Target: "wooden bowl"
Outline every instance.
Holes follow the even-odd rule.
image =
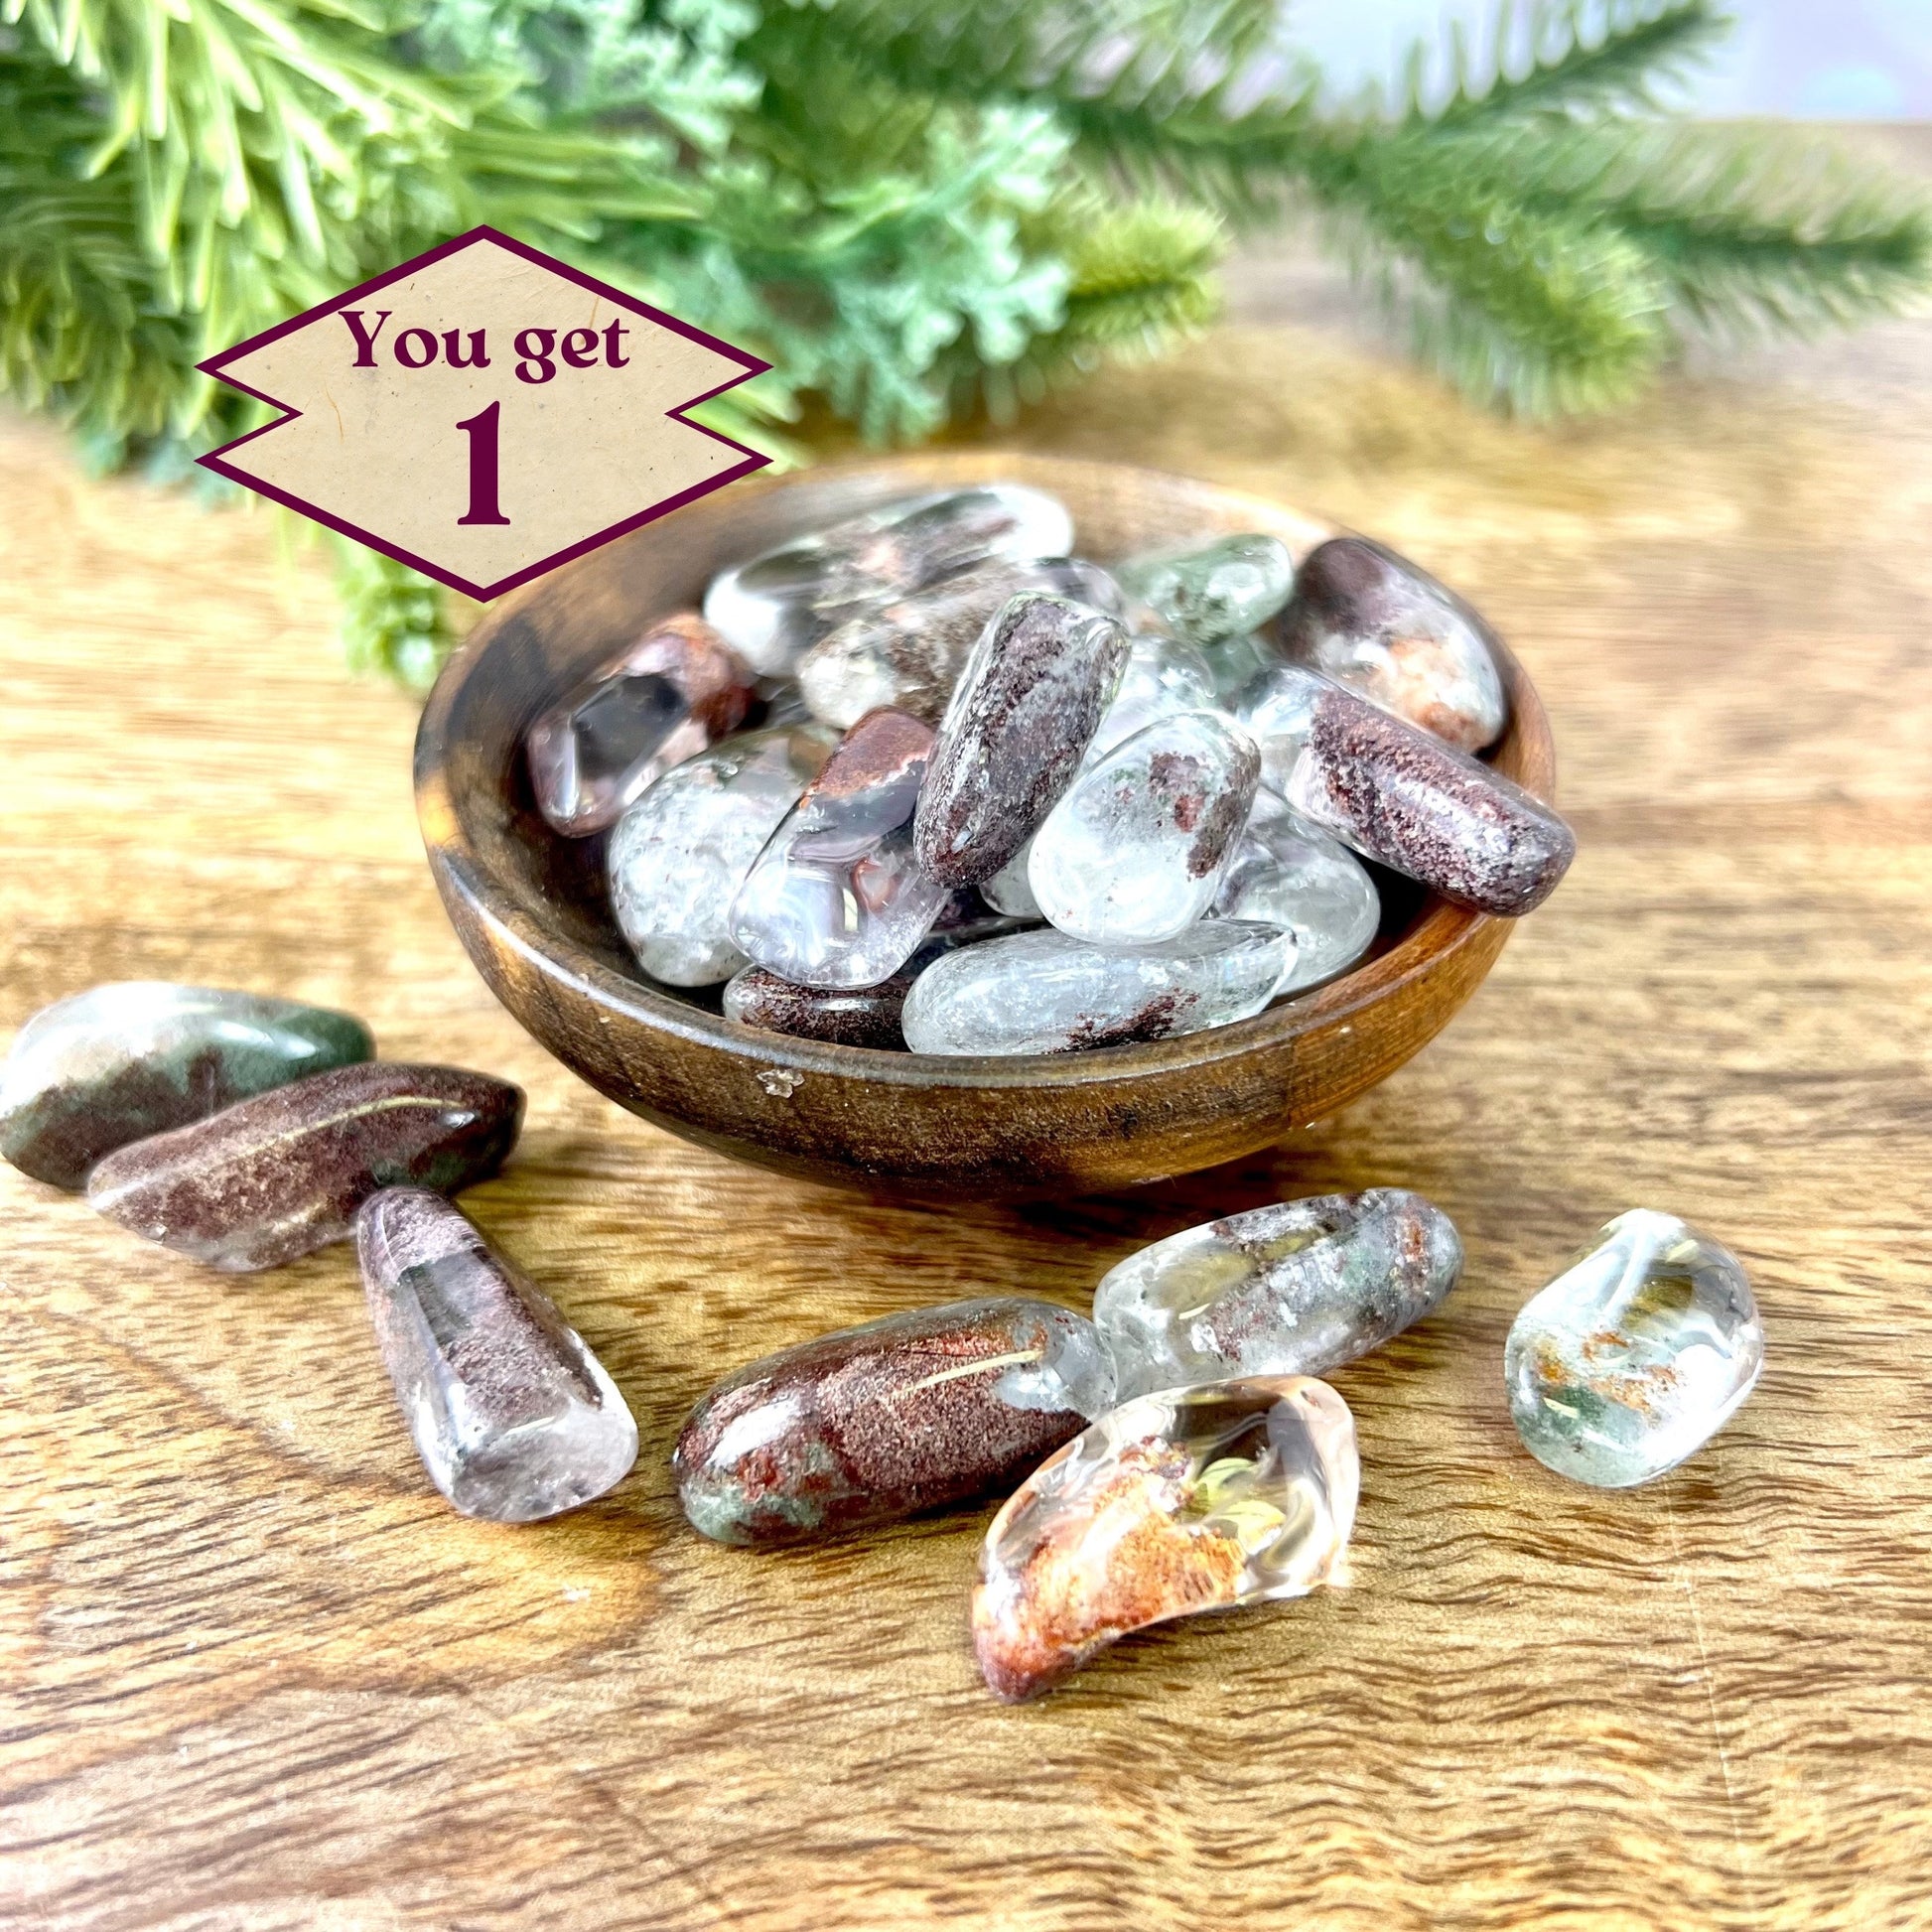
[[[563,840],[535,812],[521,747],[526,726],[567,687],[622,645],[646,619],[695,604],[714,571],[792,534],[913,489],[1007,479],[1035,484],[1062,498],[1075,518],[1080,552],[1104,561],[1157,543],[1251,529],[1278,534],[1298,557],[1333,527],[1258,498],[1136,468],[996,452],[946,453],[818,470],[729,487],[534,583],[493,609],[442,674],[422,718],[414,759],[418,811],[435,879],[460,938],[495,995],[541,1043],[604,1094],[655,1124],[724,1153],[814,1180],[926,1199],[1074,1195],[1145,1183],[1242,1157],[1344,1105],[1414,1055],[1468,998],[1502,949],[1510,924],[1414,892],[1389,894],[1379,950],[1348,975],[1243,1023],[1152,1043],[1057,1055],[958,1058],[874,1051],[761,1033],[727,1023],[712,992],[688,994],[641,979],[609,913],[602,870],[605,839]],[[1521,667],[1503,655],[1513,720],[1494,762],[1536,793],[1551,795],[1555,760],[1545,713]]]

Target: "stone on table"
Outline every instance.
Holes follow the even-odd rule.
[[[921,972],[905,1002],[901,1023],[912,1051],[952,1055],[1054,1053],[1150,1041],[1229,1024],[1263,1011],[1294,960],[1294,937],[1276,926],[1211,919],[1163,944],[1127,950],[1105,950],[1051,928],[1020,932],[948,954]]]
[[[1765,1350],[1762,1324],[1744,1269],[1730,1251],[1671,1214],[1636,1208],[1606,1224],[1597,1245],[1525,1305],[1512,1325],[1505,1350],[1505,1378],[1512,1417],[1527,1449],[1550,1469],[1597,1487],[1625,1487],[1651,1480],[1694,1454],[1728,1420],[1757,1382]]]
[[[1336,1391],[1310,1377],[1246,1378],[1135,1398],[1120,1405],[1041,1464],[1005,1504],[986,1535],[972,1607],[973,1640],[983,1675],[997,1697],[1017,1703],[1052,1690],[1105,1646],[1138,1629],[1193,1613],[1297,1596],[1345,1580],[1344,1557],[1358,1502],[1359,1464],[1352,1417]]]
[[[1238,1213],[1156,1242],[1111,1269],[1094,1292],[1093,1318],[1114,1367],[1119,1398],[1241,1376],[1326,1373],[1382,1344],[1436,1309],[1455,1285],[1463,1262],[1459,1236],[1448,1216],[1421,1196],[1405,1189],[1375,1188],[1361,1192],[1311,1196]]]
[[[1281,611],[1289,599],[1296,578],[1292,556],[1279,539],[1259,533],[1238,533],[1201,545],[1150,553],[1119,566],[1115,574],[1126,597],[1146,609],[1163,627],[1196,645],[1212,645],[1250,631]]]
[[[985,627],[1012,597],[1030,592],[1059,595],[1116,616],[1120,607],[1119,591],[1099,567],[1078,559],[1014,560],[993,559],[898,599],[861,612],[818,639],[799,659],[796,679],[812,715],[843,730],[872,709],[890,706],[906,711],[932,725],[939,724],[960,674]]]
[[[731,939],[748,958],[795,984],[833,988],[869,987],[888,979],[913,953],[952,893],[920,871],[912,857],[912,819],[933,745],[932,729],[908,714],[889,709],[871,713],[848,732],[767,842],[739,889],[730,916]]]
[[[102,984],[63,999],[30,1016],[17,1034],[0,1074],[0,1157],[33,1178],[72,1191],[80,1190],[96,1161],[126,1145],[204,1119],[244,1098],[331,1068],[370,1059],[375,1047],[367,1028],[345,1013],[247,992],[138,981]]]
[[[1338,841],[1297,815],[1272,794],[1263,790],[1219,886],[1212,909],[1215,915],[1277,924],[1293,932],[1297,947],[1294,967],[1277,991],[1279,996],[1311,988],[1343,973],[1367,951],[1380,927],[1380,898],[1375,884],[1361,863]]]
[[[533,1522],[579,1506],[615,1487],[635,1463],[639,1434],[624,1400],[596,1357],[541,1291],[490,1247],[467,1216],[436,1192],[401,1186],[384,1188],[364,1201],[354,1223],[361,1274],[378,1347],[424,1467],[438,1491],[463,1515],[500,1522]]]
[[[996,916],[982,917],[930,932],[903,966],[878,985],[849,989],[797,985],[758,965],[747,966],[725,986],[722,1006],[727,1019],[759,1030],[879,1050],[905,1051],[901,1025],[903,1004],[919,974],[934,960],[959,947],[1022,929],[1024,921]]]
[[[1301,666],[1282,666],[1245,694],[1237,715],[1261,746],[1265,781],[1296,811],[1364,856],[1431,888],[1458,904],[1500,916],[1521,916],[1543,901],[1561,880],[1575,855],[1575,834],[1552,807],[1488,765],[1331,681]]]
[[[1182,641],[1154,632],[1131,636],[1128,655],[1114,699],[1104,713],[1083,760],[1088,767],[1151,724],[1188,712],[1214,709],[1217,701],[1214,678],[1201,652]]]
[[[717,1542],[770,1546],[892,1521],[1000,1490],[1082,1429],[1111,1399],[1110,1383],[1092,1326],[1085,1318],[1049,1303],[1022,1298],[984,1298],[903,1313],[817,1338],[751,1363],[719,1383],[697,1406],[677,1442],[672,1463],[682,1505],[693,1526]]]
[[[837,736],[819,725],[785,727],[739,734],[669,771],[621,819],[612,834],[607,859],[612,907],[624,940],[645,972],[669,985],[695,987],[726,981],[747,962],[729,934],[730,911],[737,893],[767,841],[835,748]]]
[[[865,607],[913,591],[992,558],[1027,559],[1063,557],[1072,548],[1072,522],[1062,504],[1042,491],[1017,484],[992,484],[907,497],[801,536],[722,573],[712,581],[704,601],[704,616],[758,673],[769,676],[790,675],[800,655],[821,635]]]
[[[1033,894],[1043,915],[1062,931],[1100,946],[1147,946],[1175,937],[1201,917],[1213,902],[1255,799],[1260,771],[1259,754],[1246,733],[1210,712],[1190,711],[1156,721],[1120,744],[1082,772],[1035,836],[1028,874]]]
[[[1465,753],[1478,753],[1499,739],[1509,718],[1506,695],[1487,624],[1470,607],[1427,573],[1378,542],[1345,536],[1321,544],[1305,558],[1279,630],[1288,656],[1335,679]]]
[[[1127,634],[1116,620],[1067,599],[1035,593],[1011,600],[983,631],[947,707],[914,823],[918,862],[928,876],[948,886],[975,885],[999,872],[1020,850],[1071,782],[1121,678],[1128,651]]]
[[[757,695],[752,674],[711,626],[693,613],[680,613],[651,624],[635,642],[604,664],[535,722],[526,736],[526,753],[538,808],[551,827],[566,836],[585,837],[608,828],[663,773],[739,728]]]
[[[134,1232],[224,1273],[268,1269],[349,1236],[360,1204],[380,1188],[403,1185],[455,1192],[493,1174],[516,1143],[524,1099],[518,1087],[479,1072],[439,1065],[369,1062],[334,1069],[236,1103],[212,1118],[128,1146],[99,1163],[88,1177],[87,1202],[103,1215]]]

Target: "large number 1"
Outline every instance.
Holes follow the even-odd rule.
[[[494,400],[479,414],[455,426],[470,437],[469,505],[467,513],[458,519],[460,525],[506,525],[511,520],[500,511],[498,499],[498,430],[500,403]]]

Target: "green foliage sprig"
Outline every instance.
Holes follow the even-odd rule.
[[[1606,407],[1634,393],[1693,329],[1815,330],[1901,305],[1932,280],[1932,214],[1902,187],[1775,129],[1687,125],[1656,115],[1661,90],[1725,29],[1714,0],[1589,0],[1502,9],[1490,44],[1421,51],[1394,94],[1338,103],[1296,52],[1278,0],[0,0],[0,384],[74,424],[97,463],[143,462],[166,473],[257,419],[257,407],[196,374],[201,357],[483,219],[550,248],[772,359],[773,371],[706,407],[721,429],[772,448],[810,397],[880,441],[911,440],[978,406],[1004,413],[1112,355],[1156,353],[1212,315],[1215,264],[1230,232],[1311,208],[1338,249],[1411,325],[1418,351],[1474,396],[1527,413]],[[354,658],[420,683],[449,643],[443,601],[415,575],[358,552],[345,559],[345,629]]]

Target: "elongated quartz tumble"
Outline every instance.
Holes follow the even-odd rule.
[[[1277,924],[1293,933],[1297,949],[1293,967],[1277,995],[1309,989],[1345,971],[1370,947],[1379,928],[1381,910],[1378,890],[1361,863],[1339,841],[1297,815],[1270,792],[1261,791],[1245,832],[1222,876],[1213,910],[1219,916]]]
[[[252,993],[152,982],[113,982],[72,995],[39,1011],[19,1030],[0,1075],[0,1157],[36,1179],[72,1191],[82,1189],[95,1163],[123,1146],[206,1119],[239,1100],[337,1066],[365,1061],[375,1050],[368,1029],[347,1014]]]
[[[871,713],[850,730],[770,838],[738,891],[731,917],[731,938],[748,958],[797,984],[833,988],[873,987],[897,972],[920,943],[951,892],[919,871],[912,854],[912,819],[933,745],[932,728],[903,712],[887,709]]]
[[[975,1650],[989,1688],[1006,1702],[1029,1700],[1056,1687],[1103,1647],[1137,1629],[1188,1614],[1301,1595],[1341,1579],[1360,1484],[1353,1419],[1337,1393],[1320,1381],[1290,1376],[1241,1379],[1136,1398],[1116,1407],[1036,1469],[1005,1505],[987,1532],[971,1610]]]
[[[1266,779],[1293,809],[1363,854],[1472,909],[1513,917],[1534,909],[1558,885],[1575,856],[1575,834],[1553,808],[1498,771],[1312,671],[1287,665],[1268,673],[1242,698],[1241,717],[1260,744]]]
[[[1169,1237],[1128,1258],[1105,1275],[1095,1292],[1094,1320],[1115,1368],[1120,1397],[1246,1375],[1322,1374],[1377,1347],[1437,1308],[1458,1280],[1462,1246],[1449,1218],[1421,1196],[1404,1189],[1378,1188],[1357,1193],[1311,1196],[1236,1214]]]
[[[1173,940],[1132,949],[1103,949],[1053,929],[1022,932],[947,955],[920,974],[903,1006],[902,1025],[907,1044],[916,1052],[956,1055],[1054,1053],[1146,1042],[1251,1018],[1266,1007],[1296,957],[1294,935],[1274,926],[1230,919],[1201,921]]]
[[[93,1168],[86,1190],[90,1206],[130,1230],[223,1272],[250,1272],[275,1266],[349,1236],[360,1203],[383,1186],[414,1185],[451,1193],[494,1173],[516,1142],[524,1099],[517,1087],[484,1074],[444,1066],[372,1061],[325,1072],[237,1103],[213,1118],[125,1147]]]
[[[1111,1399],[1105,1367],[1090,1322],[1052,1304],[1020,1298],[986,1298],[898,1314],[818,1338],[751,1363],[717,1385],[697,1406],[676,1444],[673,1460],[682,1506],[694,1527],[720,1543],[762,1546],[796,1541],[908,1516],[998,1490],[1075,1434]]]
[[[914,828],[917,860],[928,876],[948,886],[971,885],[995,875],[1013,858],[1070,784],[1120,680],[1128,651],[1127,634],[1114,619],[1066,599],[1028,594],[1011,600],[984,630],[948,704],[920,799]]]
[[[756,696],[752,674],[713,627],[691,612],[659,620],[538,719],[527,735],[526,750],[537,805],[548,823],[564,836],[585,837],[610,827],[659,776],[738,728]]]
[[[438,1491],[464,1515],[503,1522],[531,1522],[575,1507],[615,1487],[635,1463],[639,1437],[630,1412],[609,1375],[545,1295],[491,1248],[467,1216],[438,1193],[394,1186],[370,1195],[358,1212],[355,1231],[362,1278],[377,1344],[420,1457]]]

